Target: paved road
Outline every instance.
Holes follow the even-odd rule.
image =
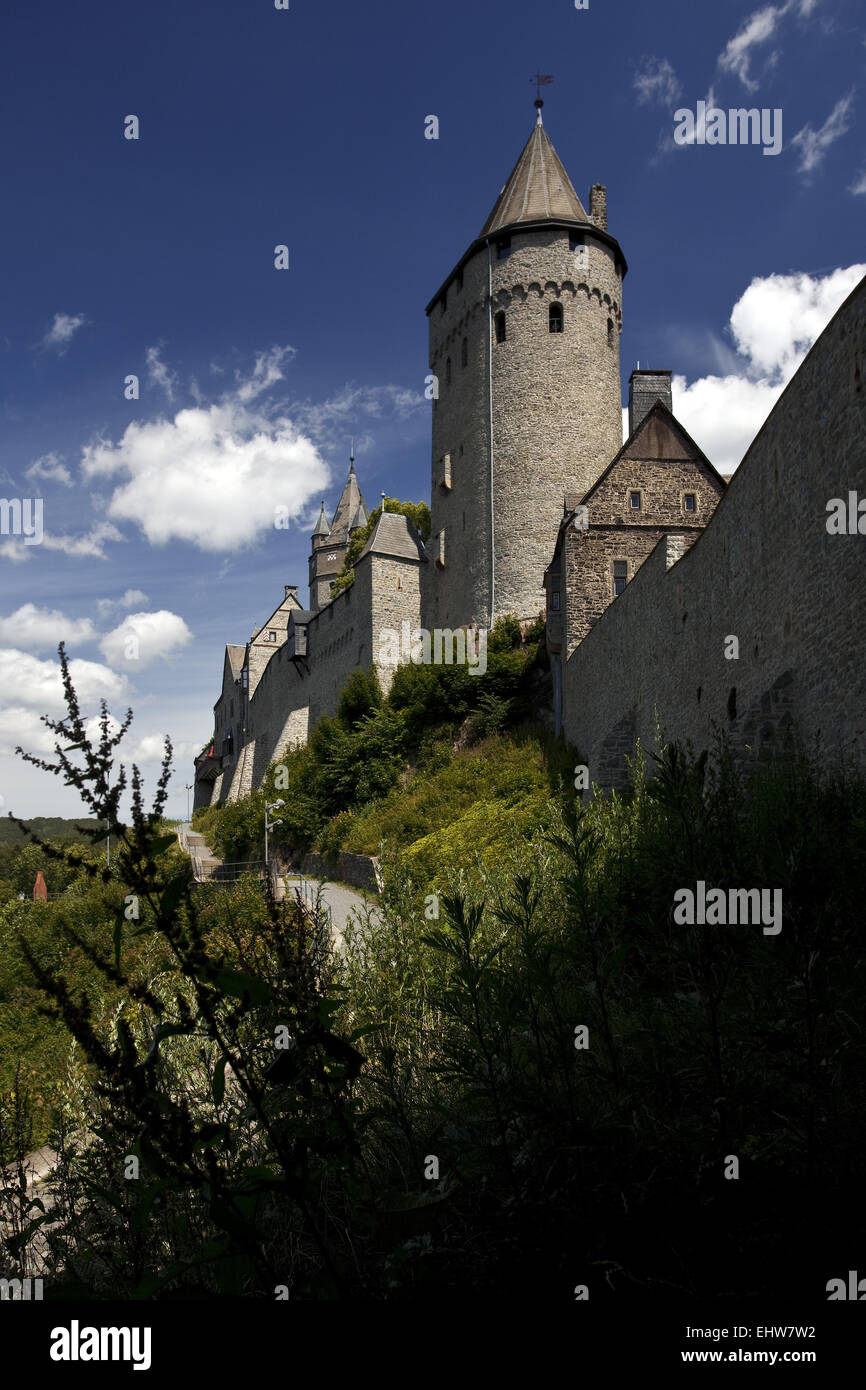
[[[367,899],[362,895],[345,886],[324,881],[287,875],[284,880],[287,892],[293,892],[300,887],[303,896],[314,900],[318,885],[322,884],[322,898],[330,910],[334,940],[338,949],[342,949],[343,932],[351,914],[358,912],[362,914],[369,904]],[[378,912],[378,908],[372,903],[373,911]]]

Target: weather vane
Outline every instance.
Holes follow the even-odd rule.
[[[538,71],[536,75],[530,78],[530,82],[536,82],[537,94],[536,100],[540,102],[540,86],[550,84],[554,79],[552,75],[543,75]]]

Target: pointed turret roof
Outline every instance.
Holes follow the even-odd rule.
[[[548,219],[569,220],[588,224],[589,219],[543,125],[539,107],[536,124],[514,168],[481,232],[482,237],[514,224]]]
[[[316,526],[313,532],[313,537],[330,534],[330,529],[327,520],[323,498],[320,513]]]
[[[353,462],[350,466],[349,474],[335,513],[332,528],[332,533],[348,535],[350,528],[354,523],[360,507],[364,512],[364,520],[366,520],[366,509],[354,469]]]

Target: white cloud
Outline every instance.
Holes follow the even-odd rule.
[[[800,152],[799,172],[808,174],[814,171],[822,162],[829,147],[847,132],[851,124],[850,114],[854,95],[850,93],[837,102],[824,124],[816,132],[808,123],[791,140],[790,144]]]
[[[57,610],[41,609],[31,603],[26,603],[6,618],[0,618],[0,643],[8,643],[30,650],[41,650],[55,648],[61,640],[68,644],[92,641],[96,635],[90,618],[72,619]]]
[[[257,397],[284,378],[282,369],[283,363],[291,360],[296,354],[296,350],[288,346],[274,346],[267,352],[258,354],[252,374],[245,378],[238,370],[235,374],[237,382],[236,399],[245,404]]]
[[[755,91],[759,84],[751,76],[751,62],[754,49],[767,42],[778,32],[782,20],[790,14],[807,19],[817,7],[821,0],[787,0],[781,5],[767,5],[756,11],[747,18],[737,33],[726,45],[718,60],[719,70],[736,75],[748,91]],[[768,66],[774,67],[778,59],[778,53],[774,51],[768,55]]]
[[[180,410],[173,419],[130,424],[117,444],[101,440],[84,449],[82,465],[86,478],[101,476],[120,479],[107,505],[108,516],[135,521],[152,544],[161,545],[173,539],[184,540],[205,551],[240,550],[274,527],[276,508],[284,507],[289,515],[297,515],[330,483],[328,469],[315,444],[284,416],[272,418],[264,411],[253,412],[247,402],[273,382],[280,366],[274,354],[287,353],[278,348],[258,357],[253,374],[218,404]]]
[[[66,713],[59,662],[38,659],[30,654],[14,648],[0,649],[0,702],[31,709],[44,714]],[[129,688],[127,678],[100,664],[74,658],[69,664],[70,674],[82,708],[104,699],[109,703],[127,699]]]
[[[732,309],[728,326],[742,364],[742,371],[721,376],[707,376],[688,383],[684,376],[673,377],[673,411],[717,468],[728,472],[736,467],[783,390],[830,319],[866,273],[866,265],[860,264],[837,270],[822,279],[803,274],[777,275],[754,279]]]
[[[338,426],[341,437],[345,435],[348,424],[353,423],[362,415],[383,420],[390,417],[406,418],[427,404],[422,392],[391,384],[378,387],[362,387],[348,382],[340,392],[323,402],[304,402],[294,408],[294,417],[298,425],[318,441],[323,439],[332,440],[334,431]]]
[[[633,82],[639,104],[654,104],[667,105],[676,100],[681,90],[681,85],[671,64],[667,59],[660,59],[646,56],[642,60],[641,65],[635,75]]]
[[[850,192],[856,195],[862,195],[866,194],[866,167],[849,187]]]
[[[165,392],[169,401],[173,401],[177,380],[166,364],[162,362],[159,355],[160,349],[156,346],[146,348],[145,357],[148,369],[148,381],[162,388]]]
[[[185,646],[193,637],[183,618],[166,610],[155,612],[141,612],[128,615],[120,625],[101,639],[99,645],[103,655],[110,665],[127,670],[141,670],[159,657],[165,657]]]
[[[87,322],[84,314],[72,315],[61,313],[57,313],[50,328],[46,332],[41,342],[44,348],[57,350],[62,355],[77,330]]]
[[[129,589],[118,599],[111,599],[105,598],[97,600],[96,606],[99,617],[105,619],[110,614],[120,609],[128,609],[148,601],[148,596],[143,591],[136,589]]]
[[[42,544],[46,549],[59,551],[75,558],[107,558],[104,547],[107,541],[120,542],[124,540],[122,533],[112,523],[101,522],[95,524],[87,534],[77,536],[45,534]]]
[[[56,481],[68,487],[73,486],[73,481],[70,473],[62,461],[63,456],[52,452],[35,459],[24,475],[28,478]]]

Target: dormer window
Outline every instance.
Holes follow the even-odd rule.
[[[563,333],[563,308],[562,304],[557,302],[550,305],[549,310],[549,329],[550,333]]]

